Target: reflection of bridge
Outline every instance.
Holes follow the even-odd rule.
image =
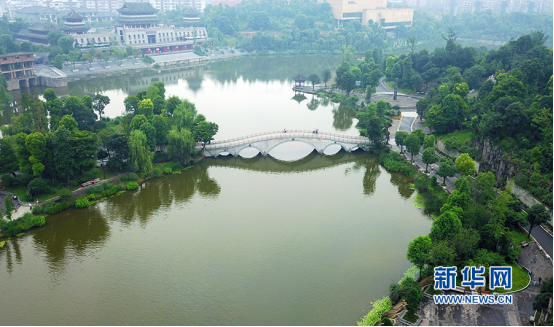
[[[223,157],[220,159],[207,161],[210,167],[224,167],[264,172],[281,173],[294,173],[310,171],[338,166],[342,164],[359,161],[363,158],[365,160],[369,160],[377,164],[376,158],[365,156],[361,157],[360,154],[340,152],[332,156],[323,156],[313,153],[299,160],[290,162],[276,159],[270,156],[257,156],[253,158],[231,157]]]
[[[318,153],[323,154],[326,148],[333,145],[340,145],[346,152],[350,152],[359,148],[363,145],[367,145],[371,142],[368,138],[323,132],[314,133],[307,130],[281,130],[279,131],[273,131],[255,134],[227,140],[214,141],[204,147],[204,157],[216,157],[221,154],[228,153],[236,157],[244,149],[249,148],[253,148],[259,151],[262,155],[266,155],[273,149],[283,143],[294,141],[305,143],[313,147]]]

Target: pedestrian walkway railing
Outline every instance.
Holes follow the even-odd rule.
[[[287,130],[285,133],[283,129],[278,131],[273,131],[254,134],[226,140],[214,141],[204,147],[207,149],[217,149],[227,147],[234,147],[246,144],[262,141],[289,138],[319,139],[333,141],[348,143],[365,144],[371,143],[370,139],[360,136],[354,136],[334,133],[322,132],[314,133],[313,131],[303,130]]]

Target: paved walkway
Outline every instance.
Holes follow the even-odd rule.
[[[395,144],[394,139],[396,132],[399,130],[405,131],[409,133],[414,130],[421,128],[428,134],[430,133],[429,129],[425,126],[424,121],[422,123],[417,117],[417,113],[401,111],[403,116],[400,122],[398,123],[393,122],[393,126],[389,128],[391,134],[389,143],[392,144],[391,149],[397,152],[400,152],[400,147]],[[552,258],[554,258],[553,253],[553,237],[540,226],[537,226],[533,228],[531,235],[537,240],[550,256]],[[446,178],[446,185],[445,190],[450,194],[455,188],[454,181],[462,175],[458,174],[457,173],[455,177]],[[439,182],[442,182],[444,178],[436,175],[440,162],[428,166],[429,172],[428,176],[436,176]],[[419,169],[424,170],[426,165],[422,160],[422,154],[423,148],[421,148],[419,153],[413,157],[416,164]],[[411,158],[411,154],[407,153],[403,154],[408,158]],[[528,230],[528,226],[524,227]]]

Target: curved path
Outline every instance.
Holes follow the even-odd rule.
[[[204,147],[204,157],[216,157],[224,153],[229,153],[236,157],[243,149],[250,148],[255,148],[263,155],[267,155],[271,150],[281,144],[294,141],[306,143],[311,146],[322,155],[325,149],[330,146],[336,144],[341,146],[346,152],[350,152],[359,148],[363,145],[368,145],[372,142],[365,137],[323,132],[314,133],[312,130],[278,130],[254,134],[226,140],[213,141]],[[196,148],[202,150],[201,145]]]

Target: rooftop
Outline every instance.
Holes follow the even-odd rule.
[[[14,11],[19,14],[23,13],[28,14],[36,14],[40,13],[47,14],[56,14],[59,12],[54,8],[52,8],[40,6],[28,6],[30,7],[25,7]]]
[[[67,15],[63,16],[63,19],[82,19],[83,17],[72,9],[71,10]]]
[[[126,15],[138,14],[147,15],[149,15],[155,14],[159,11],[153,7],[152,6],[149,2],[140,2],[142,3],[135,2],[131,2],[129,3],[124,3],[124,4],[121,8],[116,10],[121,14]]]
[[[34,53],[32,52],[16,52],[14,53],[7,54],[3,55],[0,55],[0,58],[4,58],[16,56],[29,55],[34,55]]]

